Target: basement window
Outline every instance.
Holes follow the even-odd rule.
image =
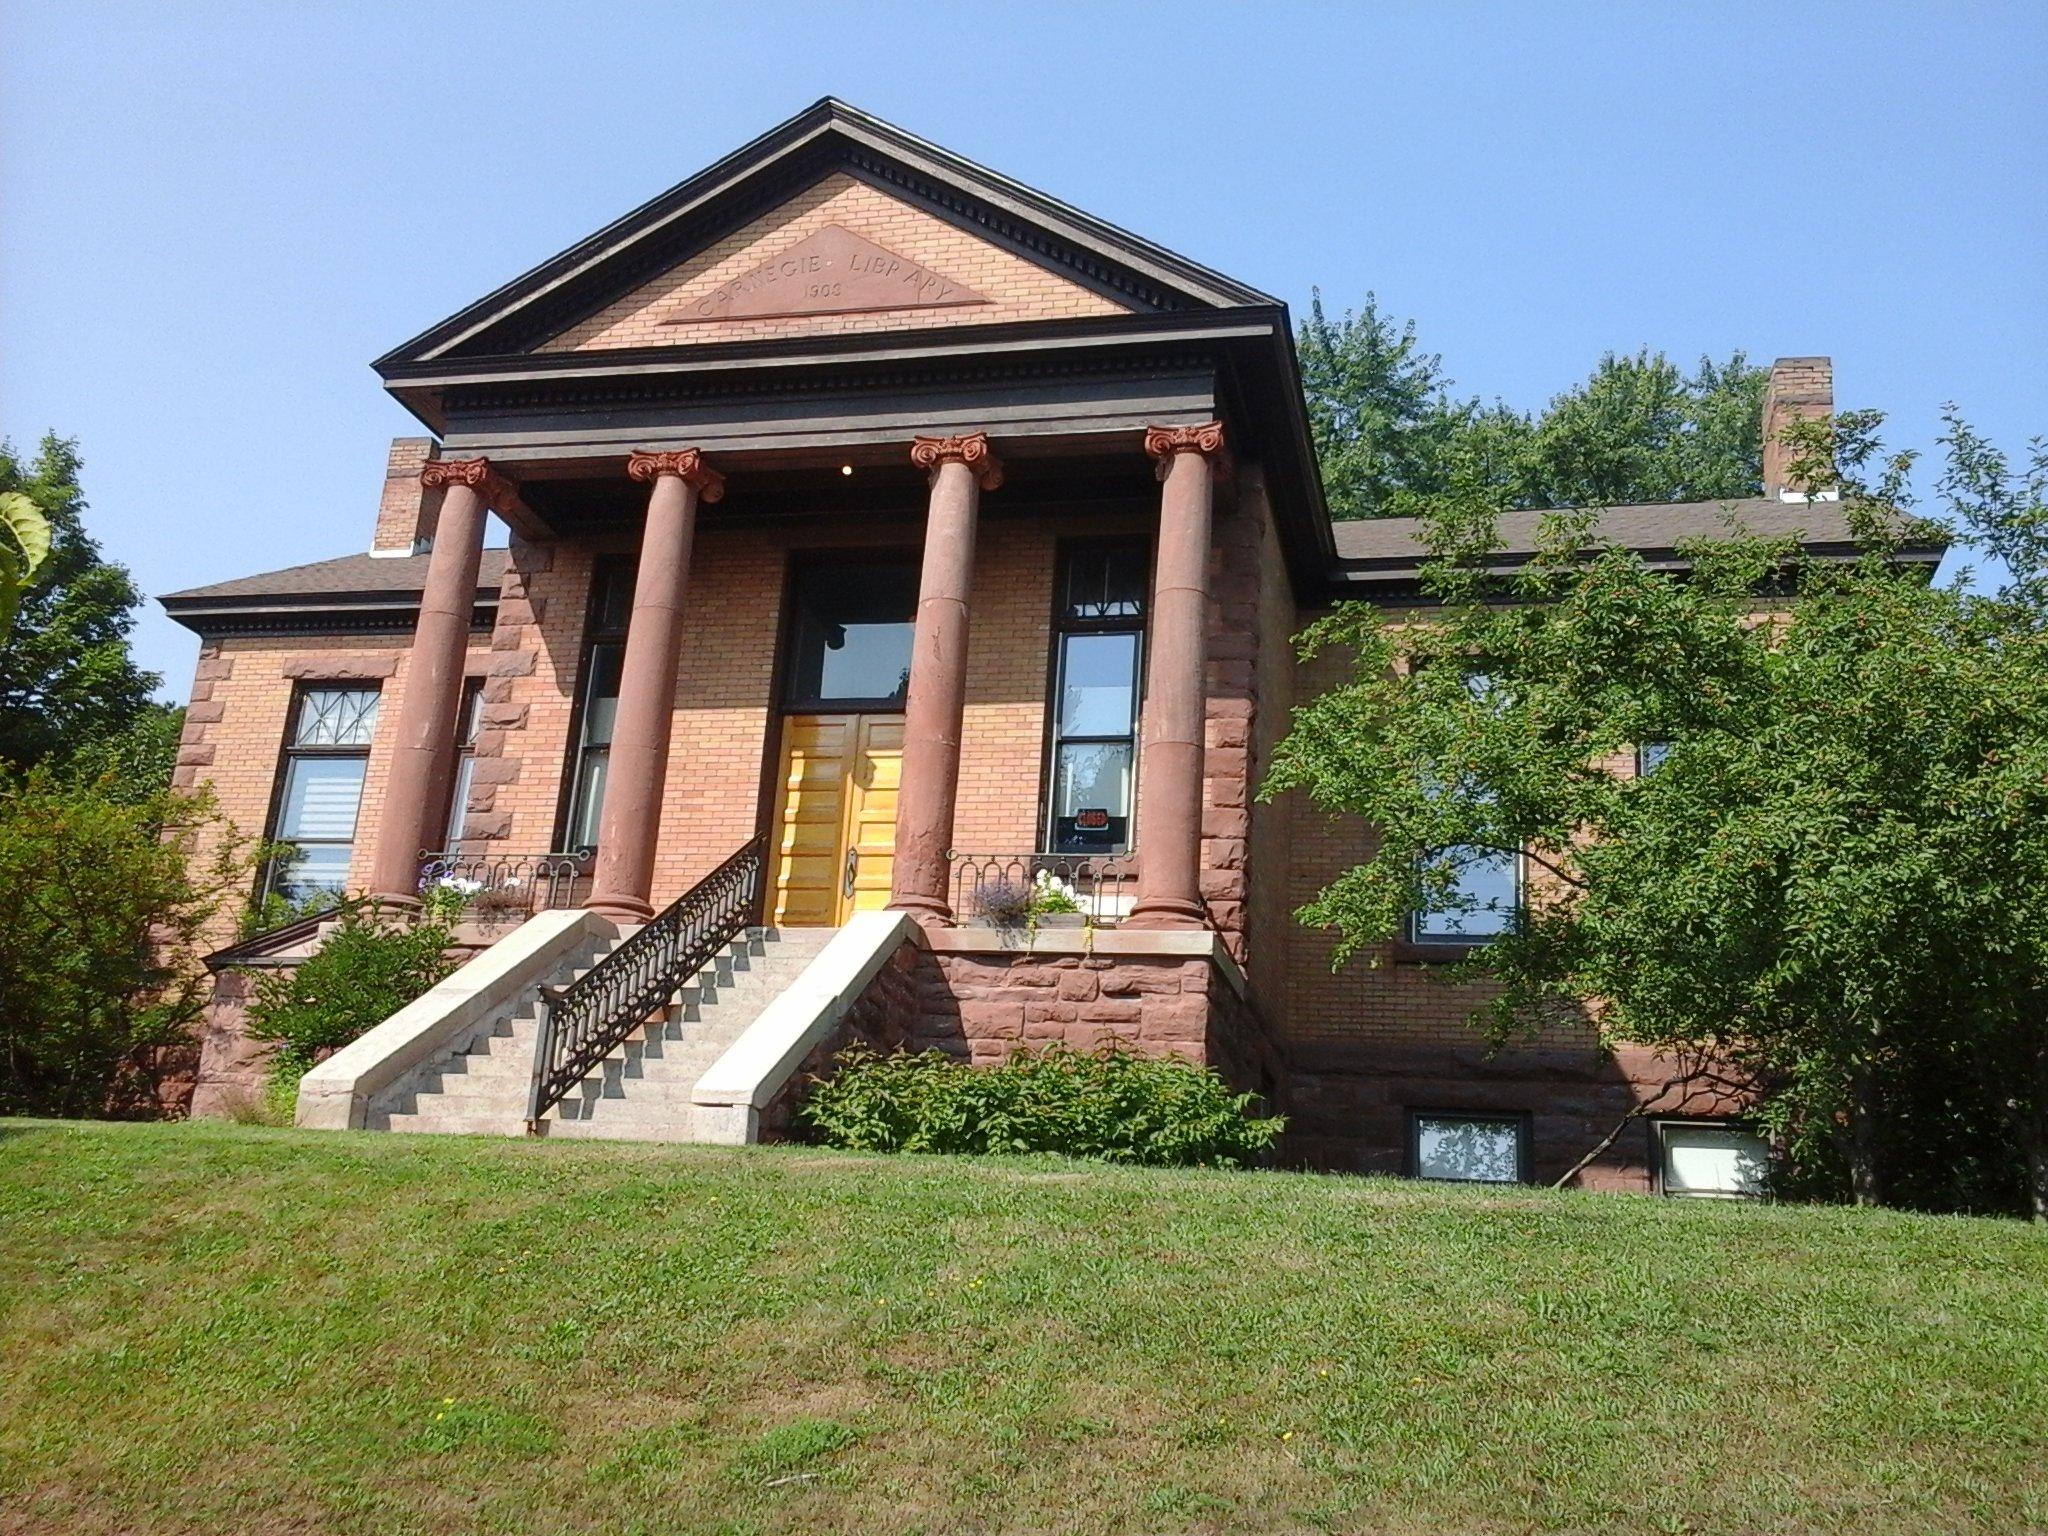
[[[1701,1198],[1757,1198],[1765,1193],[1769,1155],[1767,1142],[1753,1133],[1725,1122],[1658,1121],[1655,1128],[1660,1151],[1659,1189],[1667,1195]]]
[[[1527,1121],[1523,1116],[1449,1112],[1418,1112],[1410,1115],[1409,1166],[1412,1177],[1436,1182],[1516,1183],[1527,1181]]]

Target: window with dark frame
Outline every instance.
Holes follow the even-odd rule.
[[[1415,1111],[1409,1115],[1408,1171],[1411,1177],[1428,1181],[1518,1184],[1529,1180],[1528,1121],[1519,1114]]]
[[[277,895],[296,905],[323,894],[339,895],[344,891],[353,849],[369,751],[375,730],[380,693],[376,687],[318,683],[301,685],[293,699],[276,798],[267,840],[279,848],[266,867],[264,895]]]
[[[1063,543],[1057,576],[1045,847],[1055,853],[1113,855],[1130,851],[1149,557],[1143,540]]]
[[[784,709],[797,713],[890,712],[903,709],[911,666],[920,571],[914,557],[839,557],[827,562],[806,562],[797,569],[793,586],[789,663],[785,678]]]
[[[1411,912],[1407,927],[1408,943],[1417,946],[1469,946],[1489,943],[1511,931],[1518,920],[1523,903],[1523,861],[1520,854],[1466,844],[1436,849],[1431,860],[1448,862],[1453,878],[1448,900],[1441,906]],[[1463,685],[1482,706],[1499,697],[1494,680],[1481,669],[1467,669]]]
[[[442,846],[451,847],[462,839],[473,775],[477,740],[481,722],[483,679],[467,679],[464,684],[458,715],[458,726],[452,788]]]
[[[1671,750],[1671,743],[1667,741],[1644,742],[1636,748],[1636,777],[1646,777],[1657,770],[1667,759]]]
[[[1453,867],[1453,900],[1443,906],[1415,912],[1409,918],[1409,941],[1418,946],[1476,945],[1489,943],[1512,930],[1522,906],[1522,859],[1517,855],[1468,844],[1441,850],[1437,857],[1451,860]]]
[[[602,563],[595,573],[580,670],[575,751],[569,764],[570,780],[562,848],[585,853],[596,847],[600,822],[636,569],[628,562]]]

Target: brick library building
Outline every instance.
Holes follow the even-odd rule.
[[[1489,1052],[1444,967],[1513,921],[1523,877],[1512,859],[1472,867],[1483,901],[1452,919],[1421,912],[1376,957],[1331,968],[1332,939],[1292,913],[1369,846],[1370,828],[1256,791],[1295,704],[1340,679],[1337,660],[1299,661],[1291,637],[1338,601],[1424,609],[1413,520],[1331,521],[1323,499],[1286,307],[1276,299],[833,100],[825,100],[379,359],[384,386],[426,429],[393,442],[367,551],[167,596],[166,611],[202,638],[177,780],[211,787],[229,821],[278,845],[255,894],[288,920],[218,952],[192,1111],[223,1113],[265,1072],[241,1016],[253,977],[304,958],[336,920],[325,899],[414,904],[431,887],[460,893],[464,963],[449,980],[307,1073],[296,1110],[303,1126],[745,1143],[784,1135],[807,1079],[846,1044],[951,1052],[980,1065],[1055,1042],[1180,1056],[1208,1065],[1289,1117],[1282,1160],[1300,1166],[1474,1180],[1554,1180],[1670,1077],[1654,1058],[1607,1054],[1571,1028]],[[1758,1149],[1729,1102],[1700,1100],[1639,1118],[1578,1176],[1587,1186],[1727,1195],[1755,1187]],[[1785,491],[1770,443],[1760,499],[1607,509],[1604,535],[1676,566],[1678,544],[1732,526],[1847,549],[1841,507]],[[1825,359],[1777,366],[1766,421],[1830,410]],[[1510,515],[1504,560],[1531,550],[1536,514]]]

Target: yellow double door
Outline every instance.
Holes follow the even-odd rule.
[[[776,822],[776,873],[772,920],[778,927],[840,926],[853,912],[885,908],[890,896],[904,723],[900,715],[833,714],[785,717]]]

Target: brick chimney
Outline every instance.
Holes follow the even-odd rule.
[[[1814,492],[1810,499],[1807,488],[1793,485],[1789,471],[1797,454],[1782,441],[1785,427],[1794,421],[1822,419],[1833,414],[1832,361],[1827,357],[1790,357],[1776,359],[1770,371],[1763,410],[1762,429],[1762,466],[1763,496],[1779,500],[1831,499],[1839,493],[1828,487]]]
[[[420,472],[425,463],[438,457],[437,441],[424,437],[402,437],[392,440],[371,553],[376,556],[405,557],[430,549],[443,495],[442,490],[429,490],[420,482]]]

